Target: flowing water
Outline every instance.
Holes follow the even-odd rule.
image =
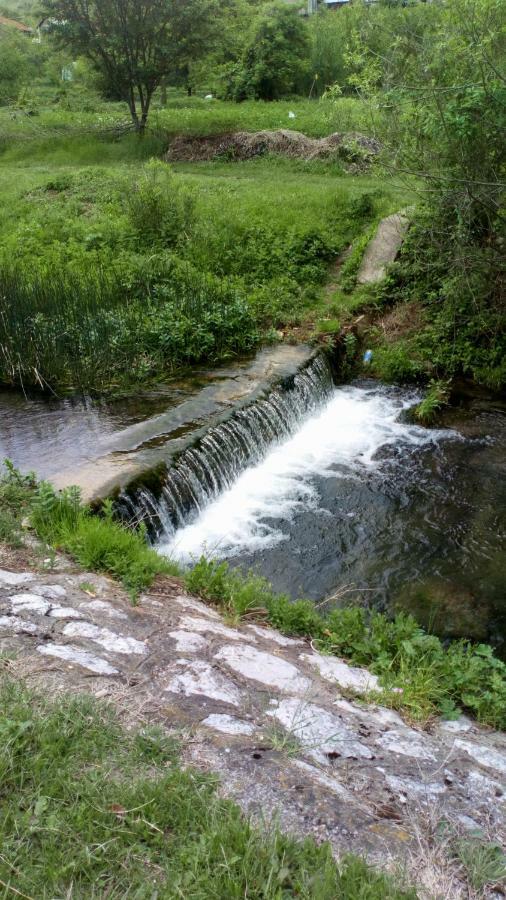
[[[92,474],[130,464],[141,470],[179,453],[162,482],[124,492],[120,504],[126,517],[136,516],[148,522],[158,550],[187,564],[204,554],[266,575],[276,590],[329,603],[358,602],[390,609],[405,608],[442,636],[468,636],[491,641],[506,656],[506,572],[504,551],[506,530],[506,405],[488,396],[465,392],[443,418],[444,427],[428,429],[411,424],[406,410],[417,400],[416,392],[363,380],[336,387],[326,358],[317,356],[294,375],[297,360],[283,360],[283,385],[268,392],[258,385],[274,364],[266,350],[257,360],[146,394],[136,400],[105,403],[91,401],[24,399],[8,392],[0,394],[0,456],[11,456],[19,467],[56,480],[62,473],[85,484]],[[237,409],[252,394],[257,400]]]
[[[313,376],[313,401],[302,403],[296,388],[281,406],[278,397],[232,421],[182,458],[170,474],[159,502],[145,497],[146,507],[160,515],[159,551],[186,564],[204,555],[265,574],[277,590],[317,600],[371,602],[379,608],[406,609],[440,634],[490,640],[504,651],[506,618],[505,589],[506,484],[503,475],[506,444],[506,416],[504,408],[474,400],[458,417],[457,427],[429,429],[410,423],[406,412],[419,397],[412,391],[365,381],[335,388],[322,367]]]

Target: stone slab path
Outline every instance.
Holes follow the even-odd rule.
[[[410,220],[405,211],[400,211],[385,218],[380,222],[376,234],[369,243],[364,253],[357,277],[358,284],[371,284],[379,282],[385,277],[387,268],[396,258],[408,229]]]
[[[506,735],[482,728],[463,717],[457,722],[439,722],[426,732],[409,726],[394,710],[361,702],[360,695],[377,685],[375,676],[335,658],[316,653],[309,644],[251,622],[234,628],[208,606],[184,593],[177,579],[161,579],[135,608],[113,581],[59,564],[55,572],[0,570],[0,650],[11,672],[52,692],[85,690],[118,704],[130,720],[152,720],[183,734],[187,762],[220,773],[223,790],[258,820],[277,816],[284,829],[330,841],[338,854],[350,849],[383,861],[386,854],[401,858],[412,843],[417,821],[436,813],[466,829],[492,828],[497,841],[505,822]]]

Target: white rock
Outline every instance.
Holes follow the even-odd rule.
[[[190,653],[202,651],[209,647],[209,642],[199,634],[189,632],[181,630],[169,631],[167,635],[176,641],[176,648],[178,652],[190,652]]]
[[[234,735],[250,735],[254,733],[255,727],[251,724],[235,717],[225,714],[211,714],[200,723],[203,725],[223,733]]]
[[[476,799],[484,799],[495,802],[504,802],[504,796],[506,788],[499,782],[488,778],[477,771],[471,771],[468,773],[466,786],[471,796]]]
[[[429,800],[438,795],[445,793],[446,789],[444,785],[436,782],[425,783],[422,781],[418,781],[408,777],[401,778],[393,775],[386,775],[385,780],[389,788],[396,794],[403,793],[410,799],[423,799],[424,797]]]
[[[179,624],[181,628],[189,631],[193,631],[205,633],[213,633],[226,638],[234,640],[240,640],[242,636],[238,631],[228,627],[219,622],[198,617],[183,616],[180,620]]]
[[[393,710],[384,707],[367,705],[357,705],[342,698],[335,700],[333,705],[343,712],[350,714],[356,717],[360,717],[364,724],[370,724],[381,728],[386,726],[390,726],[404,727],[404,722],[401,716]]]
[[[111,604],[105,601],[96,599],[91,601],[80,604],[80,608],[88,611],[92,613],[103,614],[111,618],[121,619],[125,620],[129,617],[123,612],[117,609]]]
[[[312,666],[317,668],[321,676],[327,680],[335,682],[341,687],[345,689],[350,689],[362,694],[372,690],[377,691],[383,690],[379,685],[377,677],[365,669],[353,667],[342,661],[330,656],[324,656],[316,653],[314,654],[302,654],[300,658],[306,661]]]
[[[81,622],[70,623],[64,627],[63,634],[70,637],[80,637],[88,639],[102,646],[108,651],[121,654],[144,654],[146,651],[146,644],[132,637],[120,635],[106,628],[102,627],[86,622],[80,621]]]
[[[50,610],[48,614],[49,617],[57,619],[81,619],[81,612],[71,607],[53,606]]]
[[[284,636],[274,629],[264,627],[251,624],[247,626],[249,630],[254,632],[257,636],[274,642],[280,646],[288,646],[299,645],[303,643],[300,639],[295,639]]]
[[[492,748],[482,745],[460,739],[456,739],[454,743],[454,748],[465,752],[481,765],[495,770],[506,775],[506,756]]]
[[[99,675],[111,675],[118,674],[118,670],[110,664],[107,660],[89,653],[76,646],[71,645],[45,644],[37,647],[37,651],[43,655],[55,657],[71,663],[79,665]]]
[[[63,599],[66,595],[66,590],[63,586],[55,584],[48,585],[42,584],[44,585],[35,585],[31,587],[31,592],[50,599],[56,600]]]
[[[16,573],[0,569],[0,586],[15,586],[27,583],[34,580],[34,575],[30,573]]]
[[[239,706],[243,697],[234,683],[215,670],[211,664],[202,660],[179,659],[168,669],[175,673],[166,686],[165,690],[173,693],[182,694],[186,696],[201,695],[211,699],[228,703],[235,706]]]
[[[280,701],[279,706],[275,709],[266,713],[267,716],[275,718],[300,744],[303,749],[320,764],[329,764],[328,754],[334,754],[338,757],[347,758],[363,758],[370,759],[374,756],[369,748],[360,742],[354,732],[343,724],[341,720],[324,709],[296,698],[287,698]]]
[[[280,691],[303,694],[308,692],[311,687],[311,681],[300,674],[299,670],[290,662],[246,644],[225,645],[218,652],[214,658],[225,663],[238,674],[267,686],[276,688]]]
[[[418,733],[412,730],[405,729],[404,733],[399,731],[390,730],[381,735],[377,740],[377,744],[390,752],[419,759],[436,760],[436,756],[424,744]]]
[[[50,608],[50,603],[38,595],[30,593],[19,593],[21,594],[11,596],[12,611],[16,614],[21,613],[31,612],[42,616],[46,615]]]
[[[471,720],[465,716],[461,716],[456,720],[442,720],[439,724],[439,730],[450,733],[456,733],[467,732],[471,730],[473,726],[473,724]]]
[[[21,633],[34,634],[37,630],[37,626],[33,623],[21,619],[15,616],[0,616],[0,629],[4,628],[12,631],[17,634]]]
[[[218,620],[220,619],[219,613],[197,600],[183,596],[179,596],[170,600],[172,605],[173,602],[187,610],[192,610],[204,616]]]

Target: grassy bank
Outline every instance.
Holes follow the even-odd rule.
[[[438,714],[455,719],[463,709],[485,724],[506,729],[506,664],[496,658],[488,645],[459,641],[444,645],[439,638],[424,631],[411,616],[400,614],[391,620],[383,614],[354,607],[336,609],[322,615],[311,601],[292,602],[288,597],[275,594],[266,580],[254,575],[246,576],[221,564],[203,559],[184,577],[189,591],[216,605],[226,616],[237,622],[243,617],[259,617],[285,633],[307,638],[322,652],[342,657],[377,674],[385,691],[376,700],[399,709],[410,718],[423,722]],[[84,568],[106,573],[120,579],[135,600],[140,590],[147,589],[157,574],[180,574],[177,567],[147,546],[145,532],[127,529],[113,519],[111,504],[106,503],[101,517],[93,516],[81,503],[76,488],[57,493],[46,483],[37,484],[29,477],[22,476],[11,467],[0,481],[0,540],[15,546],[21,543],[21,523],[27,515],[38,537],[50,546],[69,552]]]
[[[88,112],[82,109],[38,107],[37,116],[0,110],[0,188],[5,200],[0,217],[0,382],[46,389],[100,391],[124,389],[204,361],[213,362],[252,350],[260,341],[274,339],[276,331],[318,316],[329,268],[338,255],[384,215],[406,202],[406,191],[374,173],[348,176],[338,159],[309,161],[269,157],[240,162],[180,163],[170,167],[161,160],[172,134],[204,134],[213,131],[288,126],[289,104],[229,103],[179,99],[156,113],[150,132],[141,140],[132,134],[109,131],[120,122],[121,105],[93,102]],[[309,134],[327,134],[342,113],[322,102],[296,102],[296,125]],[[357,128],[363,111],[358,101],[343,100],[342,128]]]
[[[52,702],[3,676],[0,680],[0,734],[3,749],[0,764],[0,844],[0,893],[2,897],[47,898],[61,897],[154,898],[253,898],[275,900],[292,897],[325,900],[416,900],[416,891],[398,885],[394,879],[370,869],[360,858],[346,857],[336,866],[328,846],[288,838],[276,829],[259,831],[243,818],[237,806],[218,797],[216,779],[179,765],[177,744],[160,729],[123,730],[111,707],[99,704],[88,697],[61,698]]]

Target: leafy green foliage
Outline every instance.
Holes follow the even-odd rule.
[[[149,586],[158,573],[177,574],[177,567],[162,558],[148,546],[146,531],[142,527],[137,530],[128,529],[113,520],[110,504],[105,506],[105,517],[91,516],[89,509],[81,504],[79,490],[73,486],[57,493],[48,482],[39,482],[30,502],[30,516],[31,524],[39,536],[48,543],[68,551],[85,568],[109,574],[121,581],[134,598],[143,589]]]
[[[422,401],[414,408],[414,416],[421,424],[430,425],[434,420],[437,412],[448,403],[449,393],[449,381],[431,380],[426,394]]]
[[[295,8],[285,5],[273,5],[263,10],[252,31],[251,36],[246,46],[241,64],[236,67],[235,77],[228,92],[235,100],[258,99],[270,101],[279,99],[288,94],[300,93],[307,79],[309,48],[309,42],[306,26]]]
[[[21,524],[24,506],[27,497],[35,486],[35,476],[31,474],[24,476],[15,468],[10,460],[6,459],[4,463],[5,472],[0,479],[0,541],[12,547],[18,547],[22,546],[21,531]]]
[[[464,868],[469,882],[475,891],[481,892],[487,887],[501,889],[506,883],[506,856],[503,849],[500,845],[485,841],[477,837],[461,838],[453,842],[453,849],[456,857]]]
[[[0,475],[0,541],[21,546],[20,531],[21,521],[25,516],[38,536],[50,546],[57,547],[69,552],[85,568],[109,574],[121,581],[134,600],[140,591],[148,587],[157,574],[178,574],[178,567],[161,557],[148,546],[145,528],[128,528],[113,519],[111,504],[106,501],[103,507],[101,516],[91,514],[91,510],[82,504],[78,487],[71,487],[59,492],[46,482],[36,482],[33,475],[23,476],[6,460],[6,472]]]
[[[179,765],[174,741],[160,729],[152,727],[128,732],[121,728],[112,708],[85,696],[59,698],[57,702],[48,701],[4,677],[0,683],[0,739],[3,750],[0,762],[1,839],[0,878],[10,893],[43,898],[66,896],[70,891],[75,897],[106,896],[115,900],[130,895],[145,900],[156,895],[172,900],[183,896],[189,900],[211,897],[277,900],[292,898],[327,900],[416,900],[415,891],[399,886],[390,876],[376,872],[357,857],[346,856],[336,866],[329,847],[284,836],[276,829],[259,831],[247,822],[234,804],[217,796],[215,778]]]
[[[142,134],[145,128],[153,96],[163,79],[175,74],[180,66],[187,66],[191,58],[198,53],[208,44],[216,27],[220,7],[212,0],[195,0],[190,4],[171,2],[162,4],[149,0],[93,0],[84,9],[77,0],[45,0],[43,7],[47,17],[52,24],[52,32],[58,44],[66,48],[75,56],[84,56],[97,72],[102,93],[110,99],[123,100],[128,106],[134,127]]]
[[[166,247],[173,247],[187,239],[195,220],[195,201],[185,186],[173,176],[171,171],[166,164],[152,160],[146,166],[140,179],[125,191],[125,199],[129,220],[139,246],[151,248],[157,244]]]
[[[474,645],[466,641],[456,641],[445,647],[438,637],[426,633],[412,617],[401,613],[390,619],[383,614],[356,607],[335,609],[323,616],[311,601],[299,600],[293,603],[287,596],[274,594],[268,582],[259,576],[229,569],[226,563],[217,563],[203,558],[184,576],[188,589],[223,608],[230,616],[252,615],[259,609],[266,611],[270,624],[286,633],[309,637],[322,651],[344,657],[356,664],[369,667],[388,690],[382,696],[382,701],[404,710],[415,719],[427,720],[435,711],[452,717],[461,706],[470,711],[481,721],[500,728],[506,727],[506,664],[494,656],[493,650],[487,645]]]

